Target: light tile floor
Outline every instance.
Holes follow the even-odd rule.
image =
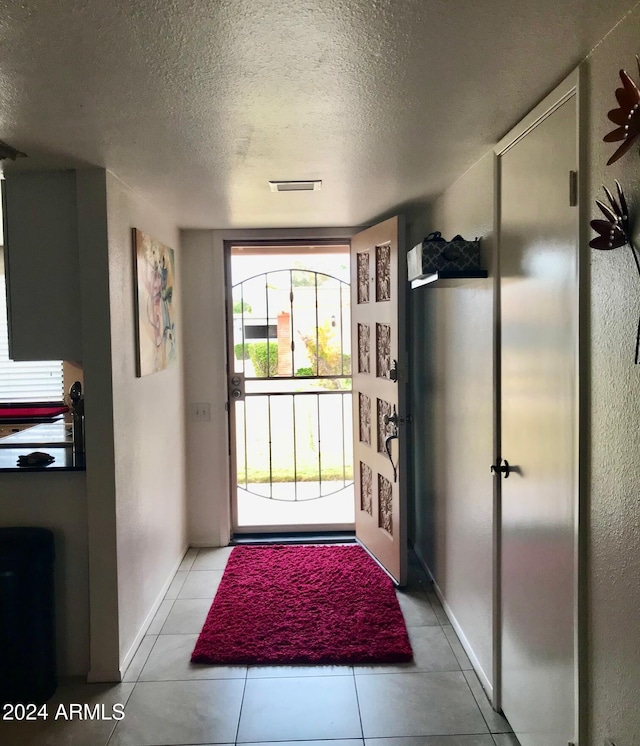
[[[72,681],[62,682],[48,706],[48,721],[0,723],[0,743],[12,746],[153,746],[232,744],[266,744],[281,746],[303,741],[309,746],[518,746],[507,722],[491,708],[471,665],[426,577],[417,565],[412,565],[409,589],[398,593],[414,651],[413,663],[378,666],[207,666],[190,664],[189,658],[219,582],[231,549],[189,549],[121,685],[90,685]],[[55,719],[58,705],[71,703],[101,704],[100,719],[87,721]],[[121,721],[107,720],[116,702],[124,706],[125,717]]]

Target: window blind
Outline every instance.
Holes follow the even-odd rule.
[[[19,362],[9,360],[7,311],[6,298],[6,288],[4,271],[0,271],[0,402],[29,402],[62,401],[64,396],[63,373],[62,361],[32,361]],[[0,247],[0,258],[1,260],[2,247]],[[4,269],[0,263],[0,270]]]

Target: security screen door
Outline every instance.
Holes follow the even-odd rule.
[[[343,241],[342,245],[228,246],[228,377],[230,413],[233,534],[354,530],[352,437],[349,248]]]

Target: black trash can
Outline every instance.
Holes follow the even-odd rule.
[[[42,703],[51,697],[57,686],[56,672],[54,574],[54,535],[49,529],[26,527],[0,528],[0,703]]]

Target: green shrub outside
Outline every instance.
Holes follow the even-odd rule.
[[[249,356],[248,346],[250,345],[239,343],[234,346],[235,359],[239,360],[243,360],[241,359],[248,360]],[[243,347],[244,349],[244,355],[243,352]]]
[[[252,311],[252,307],[247,302],[238,300],[234,303],[233,308],[233,313],[237,315],[241,315],[242,313],[246,313],[250,314]]]
[[[254,342],[245,346],[257,377],[273,377],[278,375],[278,347],[277,342]]]

